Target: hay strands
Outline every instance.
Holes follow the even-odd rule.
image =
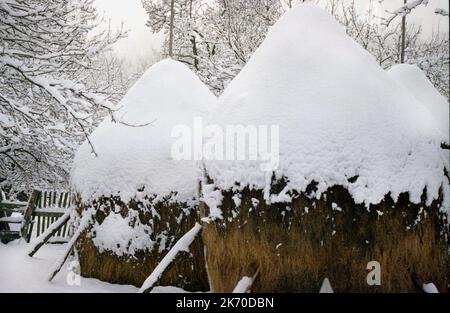
[[[255,280],[259,273],[259,268],[258,268],[255,273],[252,277],[244,276],[237,284],[234,289],[232,293],[247,293],[251,291],[251,288]]]
[[[37,238],[35,243],[33,245],[29,250],[28,254],[31,258],[54,234],[55,234],[69,221],[71,212],[72,212],[72,209],[69,209],[43,233]]]
[[[189,246],[193,243],[195,239],[199,234],[202,227],[199,223],[196,223],[195,226],[179,239],[171,249],[164,257],[159,263],[148,278],[144,282],[142,286],[139,290],[139,294],[140,293],[150,292],[154,285],[160,278],[164,272],[168,267],[176,258],[179,253],[183,251],[189,252]]]
[[[78,228],[69,242],[63,254],[55,263],[53,268],[54,268],[48,277],[48,281],[51,282],[53,279],[61,269],[72,251],[76,243],[82,232],[88,228],[92,219],[93,215],[93,211],[89,211],[91,212],[86,212],[86,213],[82,218],[80,222],[80,224]]]

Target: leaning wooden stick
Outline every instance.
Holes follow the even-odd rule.
[[[29,250],[28,255],[31,257],[56,233],[69,221],[71,212],[73,210],[69,209],[55,222],[43,233],[38,237],[33,245]]]
[[[232,293],[246,293],[251,291],[251,288],[255,280],[259,273],[259,268],[258,268],[255,273],[252,277],[244,276],[237,284],[234,289]]]
[[[189,252],[189,247],[200,232],[202,226],[197,222],[194,227],[181,237],[172,248],[164,257],[159,263],[157,267],[153,270],[152,274],[146,279],[142,286],[139,290],[139,293],[142,293],[150,291],[154,285],[159,279],[167,268],[175,259],[179,252],[184,251]]]
[[[92,218],[92,212],[86,212],[86,214],[82,219],[80,223],[80,225],[69,242],[66,249],[60,259],[57,260],[54,266],[53,270],[50,274],[48,278],[48,281],[52,281],[52,280],[61,269],[70,254],[82,232],[88,228],[90,224],[90,222]]]

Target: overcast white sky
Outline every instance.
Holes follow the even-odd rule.
[[[115,49],[119,57],[123,57],[128,62],[132,65],[138,60],[144,58],[153,58],[154,51],[158,51],[163,40],[163,35],[153,34],[145,24],[147,19],[146,13],[141,4],[141,0],[96,0],[96,4],[99,14],[103,14],[105,18],[110,20],[112,27],[119,27],[123,21],[124,29],[129,29],[128,37],[121,40],[116,44]]]
[[[163,39],[162,35],[153,34],[145,25],[147,17],[146,13],[141,4],[141,0],[96,0],[96,5],[99,13],[104,14],[105,18],[110,19],[112,27],[119,27],[122,21],[124,24],[124,28],[130,30],[128,37],[122,40],[116,44],[115,50],[119,56],[124,58],[131,66],[138,60],[144,58],[152,58],[155,50],[158,51]],[[407,18],[416,23],[422,25],[423,29],[424,35],[429,35],[433,29],[439,27],[443,30],[448,30],[448,17],[439,16],[433,13],[436,7],[449,9],[449,4],[448,0],[430,0],[427,7],[422,6]],[[381,15],[386,9],[390,10],[395,9],[402,5],[403,0],[385,0],[379,9]],[[360,10],[366,10],[368,7],[369,0],[355,0]]]

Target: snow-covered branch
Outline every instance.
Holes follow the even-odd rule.
[[[404,5],[395,10],[391,12],[387,11],[388,12],[390,16],[389,17],[385,19],[385,25],[389,25],[396,17],[401,16],[405,16],[411,13],[413,10],[422,5],[427,6],[429,2],[429,0],[414,0],[404,4]],[[446,9],[437,8],[435,11],[436,14],[444,16],[448,16],[448,11],[444,10]],[[382,0],[378,1],[380,2],[380,3],[384,1]]]
[[[114,112],[116,102],[125,91],[119,84],[115,73],[109,77],[113,82],[98,78],[105,73],[111,74],[118,66],[117,62],[104,62],[104,55],[115,42],[125,35],[121,29],[113,32],[110,28],[103,26],[104,21],[98,17],[93,5],[93,0],[66,0],[44,1],[9,0],[0,2],[0,183],[4,185],[13,185],[17,188],[25,188],[30,185],[53,185],[63,184],[67,179],[72,154],[79,143],[87,137],[92,129],[105,114]]]
[[[449,12],[447,10],[440,8],[436,8],[435,10],[435,14],[441,15],[444,16],[449,16]]]

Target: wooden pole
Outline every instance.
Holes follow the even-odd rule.
[[[259,273],[259,268],[258,268],[253,276],[251,277],[244,276],[237,284],[234,289],[232,293],[247,293],[251,291],[251,288],[253,284]]]
[[[405,57],[406,41],[406,15],[403,15],[402,18],[402,27],[401,46],[401,50],[400,63],[402,63],[402,65],[405,61]],[[406,4],[408,0],[404,0],[404,4]]]
[[[202,226],[198,223],[196,223],[195,226],[179,239],[159,263],[148,278],[145,281],[139,291],[139,293],[144,293],[149,292],[158,281],[164,272],[168,267],[175,259],[179,252],[184,251],[189,251],[188,249],[200,232]]]
[[[28,205],[24,213],[22,226],[21,229],[21,237],[26,239],[28,243],[29,236],[28,238],[28,232],[29,226],[31,222],[33,212],[34,212],[40,191],[34,189],[29,200]]]
[[[61,269],[72,251],[76,243],[82,232],[86,229],[89,224],[88,222],[84,227],[80,226],[74,235],[69,242],[67,247],[63,255],[56,262],[53,270],[50,274],[48,279],[51,283],[52,280],[57,274]]]
[[[173,36],[174,30],[174,1],[176,0],[171,0],[170,7],[170,17],[169,36],[169,54],[170,58],[173,58],[173,40],[174,34]]]
[[[69,209],[59,219],[55,222],[41,235],[37,238],[36,242],[33,246],[29,251],[28,255],[31,257],[39,250],[42,246],[68,222],[70,218],[71,210]]]
[[[92,210],[90,211],[85,213],[81,220],[78,228],[69,242],[63,254],[55,263],[53,271],[49,274],[48,281],[52,281],[52,280],[61,269],[72,251],[76,243],[82,232],[86,230],[90,225],[94,211]]]

